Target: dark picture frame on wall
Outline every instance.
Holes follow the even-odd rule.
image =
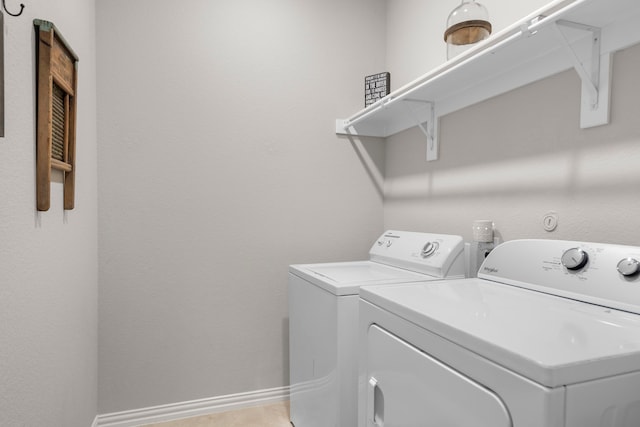
[[[4,88],[5,84],[4,75],[4,12],[13,17],[18,17],[22,15],[25,5],[21,3],[20,6],[20,10],[16,13],[11,12],[7,8],[4,0],[2,0],[0,11],[0,137],[5,137],[5,93]]]
[[[5,106],[4,83],[4,14],[0,11],[0,137],[5,137]]]

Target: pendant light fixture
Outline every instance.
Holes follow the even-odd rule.
[[[447,21],[447,28],[444,34],[444,39],[447,45],[447,59],[450,59],[465,51],[479,42],[489,37],[491,33],[492,29],[487,9],[481,4],[473,0],[462,0],[462,3],[449,14]]]

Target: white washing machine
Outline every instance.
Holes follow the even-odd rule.
[[[364,261],[295,265],[290,266],[289,280],[290,368],[290,418],[295,427],[354,427],[357,421],[358,292],[362,285],[376,285],[464,277],[464,243],[460,236],[398,231],[386,231],[372,246],[369,260]]]
[[[640,247],[548,240],[521,240],[504,243],[492,251],[482,265],[478,278],[406,284],[387,288],[374,286],[361,289],[360,326],[359,426],[400,427],[640,427]]]

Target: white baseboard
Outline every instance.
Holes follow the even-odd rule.
[[[184,418],[255,406],[270,404],[289,400],[289,386],[276,388],[196,400],[114,413],[97,415],[94,427],[130,427],[153,423],[169,421]]]
[[[92,424],[91,427],[98,427],[98,417],[97,415],[94,419]]]

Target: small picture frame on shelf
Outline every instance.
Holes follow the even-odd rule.
[[[365,77],[365,108],[383,98],[390,93],[390,72],[384,72],[371,75]]]

